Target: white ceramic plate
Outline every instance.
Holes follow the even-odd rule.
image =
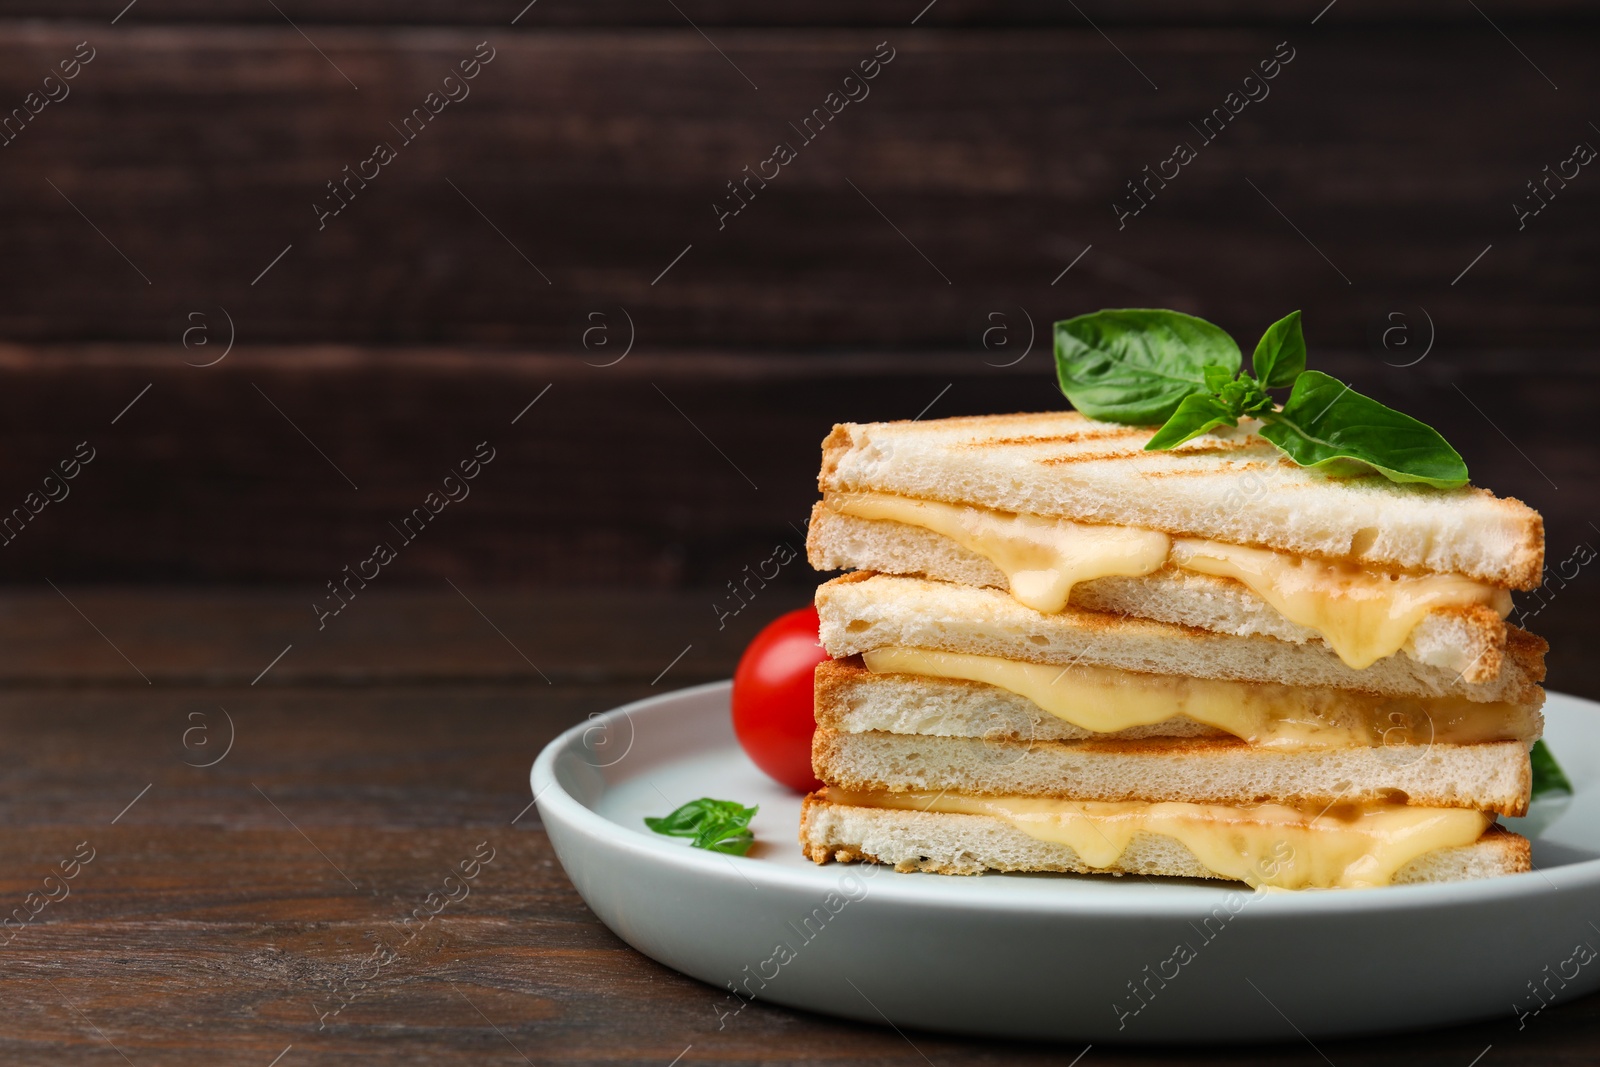
[[[1147,1042],[1273,1040],[1391,1031],[1526,1013],[1600,989],[1600,824],[1600,705],[1553,693],[1546,704],[1547,738],[1578,790],[1574,799],[1506,824],[1534,837],[1534,873],[1474,882],[1361,890],[1256,894],[1228,883],[1039,874],[961,878],[899,873],[869,865],[813,865],[797,845],[799,797],[767,779],[741,752],[731,732],[726,682],[665,694],[597,716],[553,740],[533,765],[532,784],[544,824],[573,884],[602,921],[638,951],[727,992],[717,1009],[729,1026],[747,997],[873,1022],[1020,1038]],[[760,804],[754,848],[743,858],[712,853],[646,831],[641,820],[703,795]]]

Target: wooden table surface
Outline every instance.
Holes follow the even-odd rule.
[[[718,633],[708,593],[368,591],[318,632],[305,591],[48,590],[0,594],[0,684],[5,684],[0,901],[33,917],[0,933],[0,1061],[9,1064],[340,1064],[765,1063],[1340,1064],[1480,1065],[1593,1063],[1600,1054],[1600,997],[1545,1012],[1520,1032],[1513,1017],[1438,1032],[1359,1041],[1204,1050],[1018,1045],[853,1024],[756,1003],[719,1031],[716,1010],[723,994],[633,952],[594,918],[564,875],[529,803],[528,767],[542,744],[588,714],[656,691],[723,676],[760,621],[805,599],[804,589],[781,591]],[[399,925],[461,862],[491,854],[465,896],[409,932]],[[401,949],[360,994],[340,1005],[333,987],[367,969],[379,941]],[[1559,687],[1594,695],[1594,678],[1573,669]],[[44,882],[64,862],[74,878]]]

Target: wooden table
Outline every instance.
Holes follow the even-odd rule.
[[[215,1064],[668,1063],[1113,1063],[1507,1065],[1593,1062],[1600,1049],[1600,997],[1546,1012],[1519,1033],[1511,1016],[1481,1025],[1395,1038],[1226,1050],[1130,1050],[1011,1045],[853,1024],[756,1003],[719,1031],[720,992],[634,953],[596,920],[569,884],[529,804],[528,765],[551,736],[590,713],[663,689],[723,676],[759,622],[807,598],[801,587],[780,592],[718,633],[708,593],[366,592],[319,632],[305,591],[29,590],[0,595],[0,676],[6,687],[0,797],[5,825],[0,901],[36,915],[0,934],[0,1063]],[[402,925],[464,860],[491,854],[466,893],[426,922]],[[369,985],[341,1005],[333,987],[365,974]],[[1572,673],[1558,685],[1594,695],[1594,676]],[[75,877],[48,883],[55,900],[41,905],[48,875],[64,862]],[[1577,638],[1585,610],[1550,619]],[[381,970],[369,964],[381,943],[395,954]]]

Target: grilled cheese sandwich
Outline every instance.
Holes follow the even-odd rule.
[[[1527,751],[1542,732],[1543,641],[1505,623],[1511,590],[1536,584],[1543,551],[1542,522],[1526,506],[1473,489],[1437,490],[1369,478],[1337,479],[1291,464],[1247,428],[1205,435],[1173,451],[1143,452],[1152,430],[1100,424],[1071,412],[835,427],[825,446],[807,553],[818,570],[854,570],[817,590],[822,643],[834,660],[817,668],[813,768],[828,788],[807,799],[800,841],[813,860],[866,860],[943,873],[1044,870],[1214,877],[1292,888],[1339,888],[1483,876],[1527,869],[1527,842],[1494,826],[1496,816],[1525,813],[1532,781]]]
[[[1248,614],[1276,616],[1273,636],[1321,640],[1355,669],[1402,652],[1476,678],[1492,673],[1503,650],[1511,589],[1532,587],[1542,564],[1542,522],[1527,506],[1471,490],[1420,490],[1375,479],[1335,479],[1293,466],[1253,434],[1207,435],[1173,452],[1142,452],[1150,431],[1095,423],[1069,412],[1050,416],[1009,416],[928,423],[837,426],[824,445],[823,498],[813,514],[807,552],[818,569],[867,569],[1000,586],[1031,608],[1051,613],[1073,603],[1239,633],[1238,611],[1218,600],[1244,601]],[[1254,479],[1271,489],[1230,509],[1218,506],[1228,479]],[[1474,635],[1466,646],[1439,654],[1438,631],[1464,628]],[[1387,511],[1407,519],[1404,530],[1376,520]],[[988,481],[971,478],[973,467],[992,475]],[[1089,495],[1115,476],[1118,486]],[[1113,585],[1109,604],[1098,585]],[[1202,574],[1209,582],[1173,581]],[[1285,514],[1284,497],[1301,506]]]

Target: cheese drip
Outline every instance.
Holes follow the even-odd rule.
[[[1142,576],[1160,568],[1169,556],[1169,537],[1159,532],[1129,527],[1094,526],[1028,515],[1016,515],[877,493],[855,493],[829,500],[829,506],[838,512],[862,518],[897,521],[930,529],[985,557],[1007,575],[1012,596],[1026,606],[1047,613],[1061,612],[1066,606],[1074,583],[1110,576]]]
[[[1193,539],[1177,539],[1172,545],[1170,561],[1180,568],[1241,581],[1290,621],[1316,631],[1350,668],[1361,669],[1399,650],[1425,615],[1436,608],[1485,604],[1504,617],[1511,609],[1510,592],[1456,575],[1404,575],[1379,573],[1349,564],[1325,562],[1261,549]]]
[[[1429,698],[1388,697],[1363,692],[1146,673],[1081,664],[1065,667],[1016,661],[990,656],[890,646],[862,654],[868,671],[965,680],[997,686],[1032,701],[1044,711],[1085,730],[1108,733],[1185,716],[1264,748],[1295,749],[1477,743],[1531,739],[1539,733],[1534,709],[1508,703],[1475,702],[1459,697]]]
[[[1403,575],[1196,538],[1172,538],[1160,532],[1130,527],[1098,526],[862,491],[830,498],[827,505],[836,512],[868,519],[896,521],[940,533],[990,561],[1007,576],[1011,595],[1024,605],[1049,614],[1065,610],[1074,584],[1112,576],[1144,576],[1166,565],[1240,581],[1290,621],[1318,633],[1349,667],[1360,669],[1401,650],[1423,616],[1436,609],[1484,604],[1505,618],[1512,606],[1509,591],[1456,575]]]
[[[1164,802],[1085,802],[1014,796],[981,797],[942,792],[851,793],[829,786],[828,800],[847,805],[998,817],[1031,837],[1071,848],[1081,863],[1102,870],[1115,864],[1138,834],[1155,834],[1174,840],[1190,851],[1203,867],[1220,877],[1260,886],[1290,889],[1371,887],[1390,884],[1397,872],[1412,861],[1440,849],[1471,845],[1495,822],[1492,816],[1472,810],[1432,808],[1382,803],[1336,806],[1319,813],[1273,804],[1233,806]]]

